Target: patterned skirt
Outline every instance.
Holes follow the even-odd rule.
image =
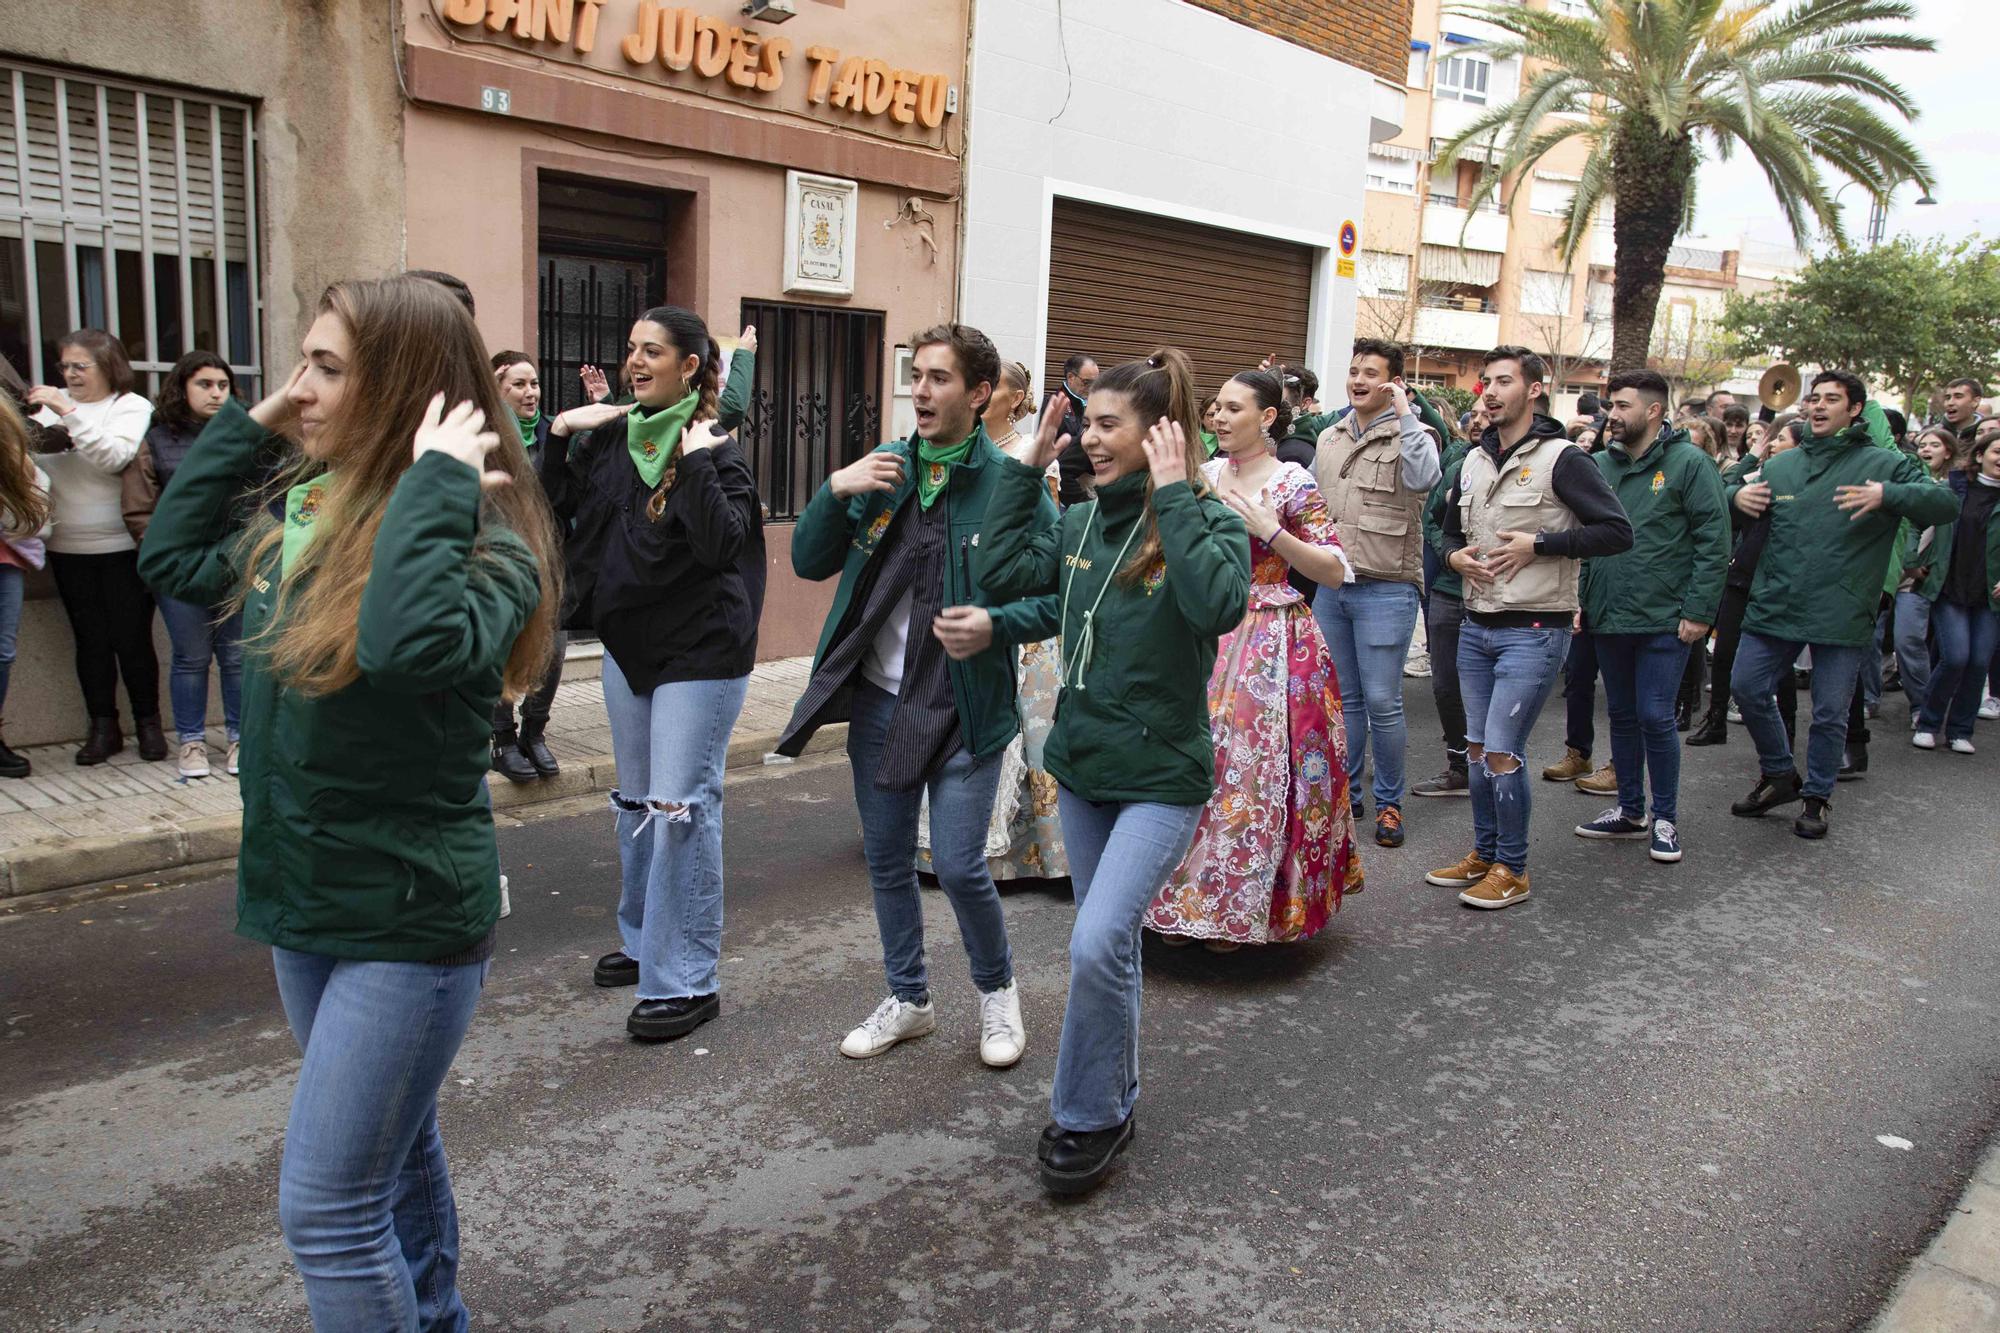
[[[1344,721],[1330,652],[1305,602],[1251,607],[1243,622],[1221,643],[1209,691],[1218,785],[1200,818],[1191,850],[1153,901],[1143,925],[1163,934],[1248,943],[1297,942],[1318,932],[1338,909],[1343,895],[1361,889],[1363,877],[1347,795]]]

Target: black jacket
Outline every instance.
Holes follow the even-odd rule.
[[[1089,485],[1093,470],[1082,446],[1084,423],[1082,413],[1065,387],[1059,387],[1054,394],[1064,400],[1065,414],[1060,433],[1069,436],[1070,444],[1058,455],[1059,483],[1059,501],[1063,509],[1088,500],[1092,497]]]
[[[563,627],[597,634],[634,691],[643,694],[666,682],[746,676],[754,664],[767,570],[761,508],[751,468],[734,439],[679,459],[676,481],[654,515],[649,513],[654,492],[641,479],[626,447],[626,422],[620,417],[581,437],[549,437],[541,461],[541,479],[567,541],[568,590]]]

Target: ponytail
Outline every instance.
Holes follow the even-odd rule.
[[[1201,398],[1190,359],[1177,347],[1159,347],[1144,360],[1124,363],[1103,374],[1093,386],[1093,392],[1117,392],[1128,398],[1143,433],[1163,417],[1180,427],[1184,438],[1188,484],[1198,496],[1209,493],[1201,469],[1206,459],[1201,440]],[[1143,538],[1137,550],[1115,578],[1128,586],[1142,581],[1163,556],[1152,501],[1152,483],[1149,475],[1145,484],[1146,497]]]

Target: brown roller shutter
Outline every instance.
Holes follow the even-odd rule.
[[[1145,356],[1158,344],[1178,346],[1192,357],[1204,395],[1274,351],[1293,364],[1302,362],[1306,346],[1313,249],[1299,244],[1111,207],[1057,198],[1054,204],[1049,284],[1048,359],[1043,384],[1055,385],[1066,357],[1080,350],[1104,366]]]

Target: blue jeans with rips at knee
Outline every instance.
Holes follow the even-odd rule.
[[[1570,648],[1569,624],[1543,628],[1490,627],[1468,619],[1462,628],[1459,643],[1460,685],[1466,711],[1468,752],[1481,751],[1468,765],[1476,851],[1482,859],[1503,864],[1518,875],[1526,872],[1531,794],[1526,761],[1526,743]],[[1508,772],[1497,772],[1490,766],[1494,755],[1512,756],[1516,762]]]
[[[646,695],[635,695],[609,652],[602,662],[602,686],[613,737],[618,787],[612,794],[621,864],[621,892],[618,915],[623,951],[639,963],[638,999],[669,999],[716,993],[723,921],[723,778],[729,739],[747,693],[748,677],[662,683]]]

